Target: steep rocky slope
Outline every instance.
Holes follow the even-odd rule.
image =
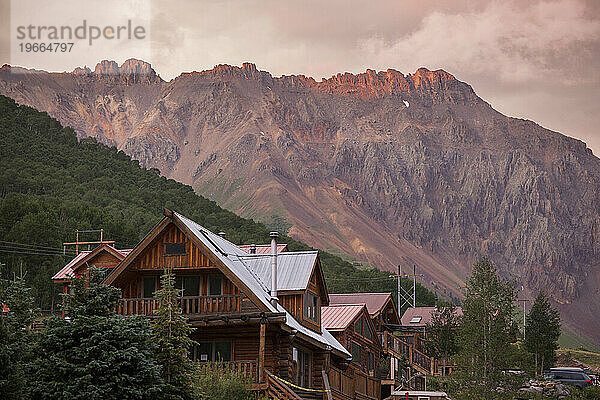
[[[94,136],[125,151],[146,166],[159,168],[163,174],[192,185],[201,193],[244,216],[267,220],[278,215],[291,224],[290,235],[317,247],[333,248],[382,268],[393,269],[397,264],[416,265],[426,274],[426,283],[456,295],[472,261],[484,253],[500,266],[503,274],[524,283],[529,290],[546,289],[561,307],[570,327],[600,340],[600,324],[594,316],[600,312],[600,247],[598,241],[600,222],[600,162],[582,142],[545,129],[533,122],[505,117],[477,96],[471,87],[445,72],[420,69],[408,76],[394,70],[337,75],[319,82],[304,76],[273,77],[248,63],[238,67],[220,65],[211,70],[184,74],[169,82],[162,81],[148,64],[131,59],[121,66],[102,61],[94,70],[79,69],[71,73],[57,74],[3,67],[0,73],[0,93],[47,112],[75,128],[80,136]]]

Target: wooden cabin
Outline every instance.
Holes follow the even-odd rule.
[[[377,332],[383,332],[386,325],[400,325],[400,320],[396,305],[390,293],[346,293],[344,294],[329,294],[329,300],[331,305],[340,305],[365,304],[367,308],[368,312]]]
[[[191,337],[198,343],[188,356],[199,362],[220,362],[231,368],[242,372],[255,383],[254,387],[275,398],[314,398],[315,393],[325,397],[329,386],[328,373],[336,366],[348,365],[352,355],[322,326],[321,307],[330,304],[318,253],[314,251],[299,252],[251,253],[204,228],[180,214],[166,210],[165,216],[134,249],[129,252],[104,281],[121,289],[123,297],[116,312],[126,316],[138,314],[152,316],[158,305],[153,293],[160,287],[160,276],[167,267],[175,273],[177,286],[181,291],[180,305],[183,313],[195,329]],[[272,261],[276,261],[277,280],[272,288]],[[306,392],[296,386],[313,390]]]
[[[417,307],[413,308],[408,308],[401,317],[401,326],[396,328],[399,334],[404,341],[414,346],[418,351],[424,351],[424,342],[427,336],[427,326],[431,323],[436,307]],[[463,315],[461,307],[456,307],[454,312],[459,316]]]
[[[74,258],[52,277],[54,283],[62,285],[62,291],[64,294],[68,293],[71,282],[77,277],[86,276],[87,272],[92,268],[96,268],[111,269],[116,267],[127,255],[132,250],[119,250],[108,244],[102,244],[90,251],[83,251],[77,254]]]

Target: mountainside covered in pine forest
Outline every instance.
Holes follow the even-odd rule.
[[[132,248],[160,220],[165,207],[179,211],[214,232],[226,231],[227,238],[235,243],[268,243],[269,231],[264,225],[240,217],[195,193],[191,187],[161,176],[156,169],[146,170],[124,153],[90,138],[79,141],[71,128],[63,128],[60,123],[47,115],[25,106],[19,106],[11,99],[0,95],[0,263],[7,264],[2,267],[2,278],[10,278],[23,271],[34,289],[39,308],[48,309],[58,300],[58,291],[49,278],[73,257],[72,247],[62,256],[62,242],[74,241],[75,229],[91,229],[104,228],[104,238],[115,240],[117,248]],[[389,274],[372,269],[357,270],[348,262],[326,252],[320,253],[329,292],[380,291],[394,292],[396,288],[395,280],[389,278]],[[419,304],[435,304],[435,294],[418,285]],[[306,250],[311,248],[286,236],[280,236],[280,242],[286,242],[291,250]]]

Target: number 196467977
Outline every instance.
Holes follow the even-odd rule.
[[[19,48],[21,52],[71,52],[74,44],[73,42],[64,43],[60,42],[42,43],[36,43],[26,42],[24,43],[19,43]]]

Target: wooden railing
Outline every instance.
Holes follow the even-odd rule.
[[[272,374],[268,371],[266,371],[267,377],[267,388],[266,393],[268,398],[276,399],[281,400],[302,400],[292,389],[283,382],[279,380]]]
[[[329,386],[335,399],[363,399],[376,400],[380,398],[380,389],[381,385],[380,380],[352,367],[345,371],[331,367],[328,374],[329,382]]]
[[[184,315],[197,314],[228,313],[241,312],[242,294],[207,296],[191,296],[179,297],[178,302]],[[121,300],[117,307],[116,312],[122,315],[152,315],[158,309],[159,305],[158,301],[153,298],[127,298]]]
[[[423,373],[430,374],[434,375],[435,370],[434,369],[434,360],[417,349],[412,349],[412,360],[411,365],[416,366],[421,368]]]
[[[242,360],[240,361],[232,361],[210,362],[199,362],[199,364],[204,366],[207,368],[223,369],[235,372],[239,374],[253,383],[258,383],[258,364],[257,360]]]
[[[354,395],[354,380],[353,375],[350,370],[346,371],[331,367],[328,374],[329,380],[329,384],[332,392],[335,398],[348,399],[353,399]]]
[[[412,346],[407,343],[396,336],[386,331],[384,334],[384,338],[383,343],[384,349],[389,349],[398,355],[403,356],[409,361]]]

